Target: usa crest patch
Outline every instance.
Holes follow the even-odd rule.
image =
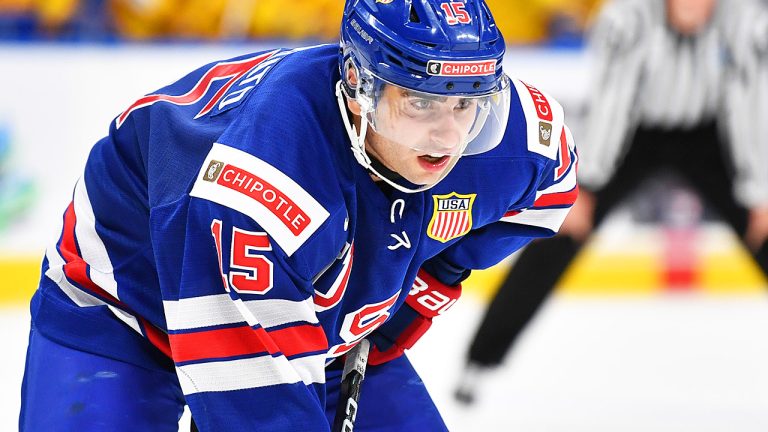
[[[453,192],[446,195],[433,195],[434,208],[432,217],[427,229],[427,234],[430,238],[444,243],[468,233],[472,227],[472,207],[477,194],[460,194]]]

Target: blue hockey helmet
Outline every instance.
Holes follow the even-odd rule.
[[[352,148],[359,162],[370,169],[370,161],[365,152],[364,134],[368,126],[392,143],[433,156],[445,155],[453,157],[455,163],[459,156],[485,152],[499,144],[505,131],[509,112],[510,84],[502,69],[505,44],[484,0],[348,0],[345,6],[341,29],[340,63],[342,78],[339,86],[348,97],[360,104],[362,122],[359,136],[344,114],[344,119],[352,141]],[[459,130],[449,138],[433,139],[436,134],[426,131],[447,124],[444,120],[446,113],[454,117],[451,124]],[[386,99],[383,89],[388,86],[401,89],[408,101]],[[356,82],[350,82],[348,72],[351,67],[356,71]],[[447,99],[450,107],[441,106]],[[341,89],[338,100],[341,106]]]
[[[505,49],[505,43],[484,1],[478,0],[449,1],[443,0],[348,0],[345,7],[341,31],[342,65],[350,58],[357,66],[388,82],[413,90],[442,95],[478,95],[495,93],[501,89],[503,77],[501,65]]]

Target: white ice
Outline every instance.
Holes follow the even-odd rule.
[[[452,395],[470,337],[478,322],[483,306],[472,297],[463,298],[447,315],[437,319],[432,329],[410,354],[452,431],[593,432],[721,432],[725,431],[754,432],[768,430],[768,297],[753,295],[741,297],[714,297],[697,294],[635,298],[620,297],[612,299],[554,296],[523,335],[503,366],[494,374],[483,381],[477,403],[469,408],[456,404]],[[27,308],[0,308],[0,323],[5,351],[0,378],[4,384],[0,398],[0,431],[17,430],[20,390],[28,328]]]

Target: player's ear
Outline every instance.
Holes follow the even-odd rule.
[[[358,80],[357,75],[357,71],[354,65],[349,64],[349,66],[345,68],[345,79],[349,86],[353,88],[357,88]],[[352,114],[360,116],[361,112],[361,108],[358,102],[354,98],[346,98],[348,108]]]

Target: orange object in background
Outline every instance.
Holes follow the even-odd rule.
[[[77,13],[80,6],[80,0],[0,0],[0,17],[5,16],[23,16],[34,17],[38,24],[41,32],[48,33],[56,33],[67,24],[72,21]]]
[[[125,37],[133,39],[162,38],[222,39],[277,38],[337,40],[344,2],[339,0],[296,0],[289,2],[281,0],[145,0],[140,2],[133,0],[109,0],[109,5],[118,33]],[[554,29],[568,30],[578,35],[585,28],[594,9],[603,0],[487,0],[489,5],[508,44],[533,44],[547,41]]]
[[[0,14],[19,14],[28,12],[32,10],[32,6],[33,0],[2,0],[0,3]]]
[[[118,34],[131,39],[172,38],[217,40],[236,39],[279,38],[337,40],[344,2],[336,0],[296,0],[289,2],[278,0],[150,0],[139,2],[128,0],[110,0],[109,5]]]
[[[153,0],[140,2],[127,0],[108,0],[107,4],[117,33],[126,38],[142,40],[165,36],[168,32],[168,23],[178,6],[179,0]]]
[[[78,11],[80,4],[80,0],[35,0],[32,3],[41,26],[47,31],[56,31],[71,21]]]
[[[291,2],[290,10],[287,14],[286,7],[287,3],[281,0],[259,0],[253,12],[249,35],[256,37],[268,37],[283,36],[291,38],[317,38],[327,40],[337,40],[343,10],[344,2],[336,0],[300,0]]]
[[[274,38],[337,40],[344,0],[103,0],[104,14],[94,17],[85,11],[87,2],[80,0],[0,0],[0,16],[25,16],[34,17],[43,36],[54,36],[68,25],[105,17],[111,22],[101,22],[99,28],[114,32],[117,36],[135,40],[168,39],[220,40],[236,39],[240,40]],[[587,26],[594,9],[604,0],[487,0],[508,45],[533,44],[545,42],[561,33],[579,35]]]
[[[556,30],[562,31],[583,32],[588,25],[591,17],[603,0],[486,0],[507,43],[508,44],[536,44],[545,42],[553,36],[552,32]]]

